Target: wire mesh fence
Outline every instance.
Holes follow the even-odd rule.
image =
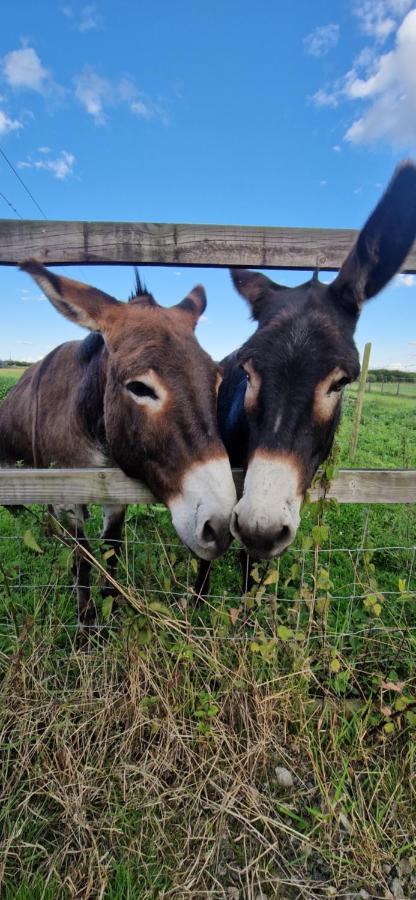
[[[282,559],[252,564],[250,589],[243,581],[239,547],[233,544],[225,556],[211,565],[209,591],[202,600],[194,596],[198,562],[179,542],[170,525],[168,512],[158,507],[130,508],[119,550],[118,580],[124,612],[130,604],[141,614],[159,602],[185,633],[191,628],[192,640],[205,640],[208,632],[227,642],[251,640],[260,633],[263,640],[275,638],[281,628],[288,628],[294,640],[348,647],[356,639],[367,646],[384,641],[390,649],[405,641],[403,652],[410,653],[416,630],[416,577],[415,508],[386,507],[358,507],[328,512],[328,527],[318,542],[309,536],[314,532],[311,517],[306,514],[299,537]],[[54,620],[56,626],[72,632],[76,629],[76,596],[72,573],[74,557],[79,550],[77,540],[55,534],[45,509],[33,507],[14,518],[4,511],[0,517],[0,591],[3,598],[0,616],[0,631],[4,638],[13,634],[30,616],[35,621]],[[92,558],[91,590],[101,617],[98,629],[119,628],[124,614],[102,605],[101,593],[109,548],[99,538],[100,510],[95,507],[87,527]]]

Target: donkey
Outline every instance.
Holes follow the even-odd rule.
[[[258,329],[245,344],[222,361],[223,379],[219,391],[218,412],[221,435],[230,457],[231,465],[245,468],[244,490],[231,518],[231,532],[251,557],[265,559],[280,556],[294,540],[299,524],[302,499],[318,467],[330,452],[340,415],[342,393],[346,385],[355,380],[359,373],[359,360],[353,337],[363,303],[380,292],[402,265],[416,235],[416,165],[407,161],[397,169],[387,190],[361,232],[334,281],[328,285],[320,283],[317,276],[296,288],[283,287],[261,273],[240,269],[231,269],[231,276],[237,291],[247,300]],[[209,566],[201,563],[196,588],[197,593],[207,591]]]
[[[53,464],[64,467],[119,466],[127,476],[143,480],[158,500],[169,506],[177,533],[188,548],[207,561],[226,551],[230,541],[229,522],[237,498],[229,461],[219,433],[217,421],[217,395],[221,377],[218,366],[199,345],[193,331],[207,304],[204,289],[198,285],[178,305],[163,309],[137,280],[135,295],[126,304],[90,286],[50,272],[33,259],[20,266],[31,275],[60,314],[95,333],[83,341],[61,344],[40,362],[30,367],[7,396],[0,410],[0,464],[12,465],[21,460],[26,466],[47,467]],[[90,566],[82,552],[75,560],[79,625],[93,625],[97,614],[89,590]],[[116,551],[108,568],[115,575],[125,505],[106,506],[102,539]],[[84,507],[78,505],[65,513],[69,528],[82,547],[89,549],[84,530]]]

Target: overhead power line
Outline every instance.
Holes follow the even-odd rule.
[[[4,159],[14,174],[41,214],[46,220],[47,218],[46,214],[38,203],[33,195],[20,176],[11,162],[6,155],[2,148],[0,146],[0,154]]]
[[[5,202],[13,211],[18,217],[18,218],[23,219],[23,218],[18,211],[14,206],[8,199],[4,194],[4,193],[0,191],[0,196]]]

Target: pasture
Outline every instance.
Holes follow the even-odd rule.
[[[384,384],[380,382],[367,382],[366,387],[366,392],[374,394],[377,394],[409,397],[416,400],[416,384],[411,382],[385,382]],[[352,393],[358,389],[358,384],[354,383],[350,389]]]
[[[23,368],[12,367],[0,369],[0,402],[2,401],[8,391],[15,383],[21,375],[25,370]]]
[[[0,725],[2,764],[0,882],[6,898],[137,897],[311,898],[333,896],[411,896],[415,889],[415,761],[416,691],[414,657],[416,649],[416,576],[415,557],[416,509],[412,506],[340,506],[332,501],[306,504],[297,541],[281,560],[254,566],[254,588],[242,598],[236,547],[214,564],[210,600],[197,608],[191,603],[196,564],[178,542],[164,507],[130,507],[119,574],[120,608],[114,615],[109,600],[101,610],[103,626],[86,651],[75,647],[75,601],[70,572],[72,552],[43,507],[31,507],[15,516],[0,508],[0,655],[2,674]],[[366,395],[355,466],[416,467],[416,403],[413,399]],[[344,402],[338,456],[326,466],[328,476],[335,463],[347,466],[354,403],[351,392]],[[88,528],[95,559],[96,598],[105,560],[97,535],[98,510],[93,510]]]

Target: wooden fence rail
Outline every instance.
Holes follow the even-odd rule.
[[[0,264],[15,265],[33,255],[46,265],[93,264],[138,264],[142,265],[219,267],[232,266],[285,269],[312,270],[316,267],[330,272],[339,269],[358,233],[350,229],[291,228],[220,225],[161,224],[154,223],[15,220],[0,220]],[[416,273],[416,243],[403,266],[403,272]]]
[[[115,503],[146,504],[156,501],[145,485],[124,475],[121,470],[112,468],[96,469],[10,469],[0,469],[0,505],[34,504]],[[394,470],[340,469],[327,495],[343,503],[416,503],[416,470]],[[233,470],[238,493],[242,490],[243,475],[242,470]],[[320,495],[317,489],[311,492],[314,499]]]

